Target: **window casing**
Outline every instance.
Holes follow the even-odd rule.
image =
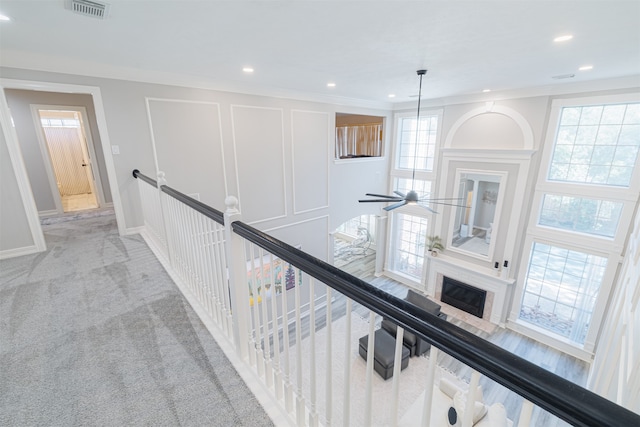
[[[432,189],[436,186],[437,152],[440,137],[439,133],[442,111],[421,111],[419,127],[415,113],[400,114],[396,116],[395,125],[396,130],[390,182],[391,186],[390,191],[398,191],[405,194],[412,190],[416,191],[421,199],[432,196]],[[429,211],[420,206],[407,206],[390,212],[389,241],[387,259],[387,267],[392,273],[396,273],[414,283],[422,281],[424,257],[426,250],[426,239],[432,227]]]
[[[517,323],[548,334],[549,342],[592,352],[604,313],[639,192],[640,172],[638,153],[640,146],[640,100],[637,95],[558,100],[553,103],[540,174],[536,188],[528,233],[521,260],[520,277],[512,319]]]

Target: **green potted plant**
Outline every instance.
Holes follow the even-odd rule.
[[[443,250],[444,248],[440,237],[438,236],[428,236],[427,239],[428,244],[427,245],[430,252],[432,256],[437,256],[438,250]]]

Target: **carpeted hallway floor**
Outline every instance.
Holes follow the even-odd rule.
[[[113,215],[58,223],[44,226],[48,250],[43,253],[0,261],[0,426],[264,426],[274,425],[139,235],[120,238]]]

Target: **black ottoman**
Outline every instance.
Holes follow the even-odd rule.
[[[393,376],[394,360],[396,338],[382,329],[375,330],[374,359],[374,370],[385,380]],[[359,339],[359,355],[367,360],[368,334]],[[410,352],[406,347],[402,346],[401,370],[406,368],[409,362]]]

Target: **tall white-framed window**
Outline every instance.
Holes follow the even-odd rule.
[[[517,326],[535,331],[538,335],[569,352],[577,348],[577,355],[587,355],[593,352],[622,252],[640,190],[640,96],[634,94],[576,99],[554,100],[552,107],[541,167],[534,197],[527,236],[522,256],[519,283],[511,319]]]
[[[391,170],[390,191],[396,191],[405,194],[412,190],[416,191],[421,199],[430,198],[435,184],[442,110],[433,111],[421,111],[419,123],[415,113],[400,113],[395,116],[395,140]],[[387,257],[387,269],[392,273],[397,274],[402,278],[414,283],[420,283],[423,275],[423,266],[426,249],[426,239],[432,227],[431,217],[432,213],[420,206],[409,205],[390,212],[389,243]]]

